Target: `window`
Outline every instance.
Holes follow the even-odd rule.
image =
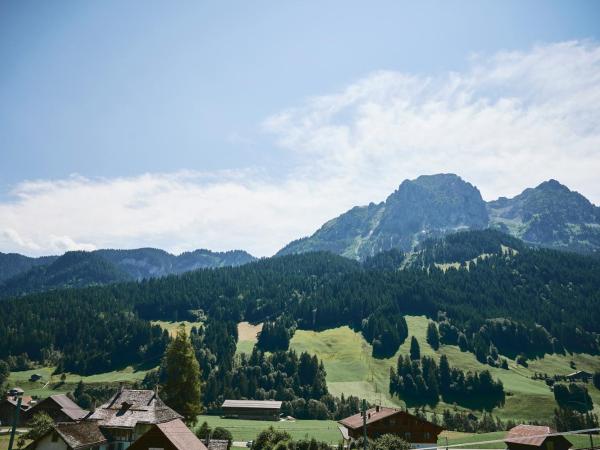
[[[404,433],[405,439],[406,440],[408,440],[406,441],[410,440],[411,436],[411,433],[410,432],[406,432]]]
[[[53,432],[51,440],[53,441],[51,442],[57,442],[58,440],[58,434],[55,432]]]
[[[424,438],[427,440],[431,438],[429,437],[431,437],[429,432],[425,432],[424,434]]]

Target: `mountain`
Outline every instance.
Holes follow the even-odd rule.
[[[487,227],[489,222],[486,204],[477,188],[453,174],[437,174],[439,175],[421,176],[414,180],[406,180],[384,202],[361,207],[356,207],[327,223],[311,236],[290,243],[279,252],[280,255],[325,250],[356,259],[362,260],[377,253],[394,248],[409,252],[422,240],[462,229],[479,229]]]
[[[128,250],[99,250],[95,252],[121,269],[135,279],[152,278],[174,274],[178,274],[204,268],[213,268],[229,266],[238,266],[256,260],[255,257],[244,251],[238,250],[223,252],[215,252],[205,249],[201,249],[190,252],[185,252],[177,256],[159,249],[149,248]]]
[[[594,205],[582,195],[569,189],[555,180],[549,180],[534,188],[527,189],[515,197],[510,199],[502,197],[487,204],[491,225],[533,244],[560,249],[582,252],[591,252],[600,250],[600,208]]]
[[[36,266],[5,281],[1,286],[1,296],[18,296],[26,294],[60,288],[80,287],[117,282],[131,279],[130,276],[100,256],[92,252],[72,251],[64,254],[49,264]]]
[[[512,199],[503,198],[487,203],[483,200],[477,188],[453,174],[439,174],[419,177],[414,180],[406,180],[382,203],[355,207],[338,217],[327,222],[312,235],[292,242],[279,251],[279,255],[317,251],[328,251],[354,259],[363,260],[380,252],[395,248],[404,252],[413,251],[423,240],[439,237],[454,231],[496,228],[533,245],[585,253],[600,252],[600,209],[580,194],[572,191],[554,180],[547,181],[534,188],[527,189]]]
[[[4,281],[14,276],[27,271],[33,267],[49,264],[57,258],[57,256],[47,256],[36,258],[26,256],[14,253],[4,253],[0,252],[0,284]]]
[[[32,258],[17,254],[0,254],[0,297],[19,296],[30,293],[66,287],[80,287],[92,285],[107,284],[128,280],[138,280],[182,273],[198,269],[241,265],[257,259],[244,251],[213,252],[209,250],[201,249],[176,256],[159,249],[149,248],[128,250],[99,250],[91,252],[68,252],[59,257],[50,257]]]

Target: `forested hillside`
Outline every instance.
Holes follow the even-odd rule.
[[[363,264],[327,253],[311,253],[270,258],[242,266],[191,272],[182,275],[92,288],[60,290],[0,302],[0,359],[25,353],[32,359],[41,360],[46,353],[58,354],[62,364],[67,370],[88,373],[147,359],[163,349],[165,336],[148,322],[155,319],[180,320],[207,317],[216,323],[260,322],[285,318],[291,329],[323,329],[344,325],[360,330],[379,356],[392,355],[407,336],[404,314],[425,315],[440,321],[440,339],[446,343],[455,343],[476,354],[479,359],[494,364],[500,362],[496,353],[510,355],[522,352],[529,356],[568,350],[598,354],[600,325],[600,261],[589,257],[550,250],[530,249],[514,239],[496,232],[472,232],[459,235],[443,244],[433,241],[419,253],[400,258],[397,253],[379,256],[376,265],[370,260]],[[440,248],[442,260],[470,258],[475,254],[486,254],[471,264],[443,269],[434,265]],[[421,262],[417,264],[406,263],[405,259],[417,261],[420,254]],[[516,252],[506,252],[503,247],[518,248]]]

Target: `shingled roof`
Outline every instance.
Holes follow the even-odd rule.
[[[367,425],[397,414],[405,414],[411,417],[415,420],[428,423],[427,421],[398,409],[380,406],[378,407],[367,409]],[[337,422],[349,429],[355,430],[363,427],[363,418],[362,413],[358,413]],[[433,424],[431,425],[440,429],[441,430],[443,428]]]
[[[69,448],[75,450],[86,448],[97,445],[101,445],[109,442],[100,429],[97,423],[92,421],[60,423],[54,425],[52,429],[26,447],[26,449],[35,449],[38,442],[49,434],[56,432]]]
[[[162,444],[161,438],[169,441],[176,450],[207,450],[207,448],[197,436],[179,419],[175,419],[164,423],[156,424],[131,445],[128,449],[135,450],[147,449],[148,444]]]
[[[167,406],[157,395],[154,391],[148,390],[143,390],[123,389],[115,394],[111,399],[100,407],[88,417],[91,420],[95,420],[99,421],[100,425],[105,427],[126,428],[134,428],[137,423],[155,424],[167,422],[177,419],[181,419],[183,417]]]
[[[61,411],[71,419],[75,421],[82,419],[90,413],[88,411],[84,410],[80,407],[68,397],[62,393],[57,395],[53,395],[47,398],[52,400],[60,407]],[[42,404],[45,401],[50,401],[47,399],[43,401],[32,407],[34,412],[37,406]]]
[[[521,424],[509,430],[507,437],[503,440],[507,443],[511,443],[536,446],[541,446],[549,434],[557,433],[555,430],[547,426],[538,426]]]

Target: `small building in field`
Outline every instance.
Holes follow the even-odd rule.
[[[87,416],[90,413],[80,407],[68,397],[62,394],[56,394],[42,400],[28,409],[25,418],[25,422],[29,421],[34,416],[39,413],[43,412],[49,415],[55,423],[75,422],[80,420]]]
[[[14,419],[16,406],[17,408],[18,397],[9,393],[6,397],[0,400],[0,425],[5,426],[11,425]],[[19,415],[19,424],[23,424],[25,420],[25,414],[31,408],[32,397],[28,396],[22,396],[22,400]]]
[[[557,432],[547,426],[537,426],[521,424],[509,430],[508,434],[504,441],[508,450],[567,450],[572,447],[571,442],[562,435],[550,436],[552,434]]]
[[[25,450],[92,450],[105,449],[104,445],[108,443],[109,441],[96,422],[89,421],[61,423],[55,424],[52,429],[25,447]]]
[[[223,417],[232,418],[258,420],[279,420],[282,402],[280,401],[264,400],[260,401],[256,400],[225,400],[222,406]]]
[[[566,379],[573,382],[578,381],[582,381],[587,383],[592,377],[593,375],[590,373],[586,371],[583,370],[579,370],[567,375],[566,374]]]
[[[128,450],[155,450],[159,449],[164,450],[208,450],[204,444],[179,418],[165,423],[155,424],[145,433],[128,447]]]
[[[431,445],[435,445],[443,428],[430,422],[398,409],[379,406],[366,410],[367,436],[373,440],[384,434],[394,434],[405,440],[415,446],[422,444]],[[354,440],[363,436],[363,416],[361,412],[339,421],[341,434],[345,440]]]

